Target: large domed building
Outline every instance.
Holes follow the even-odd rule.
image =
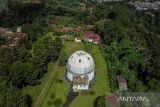
[[[73,90],[75,91],[84,90],[88,90],[89,88],[90,82],[94,79],[95,73],[94,71],[95,67],[94,61],[90,54],[86,53],[88,52],[81,51],[77,51],[71,55],[68,60],[67,67],[67,75],[66,73],[67,78],[70,82],[72,85]]]

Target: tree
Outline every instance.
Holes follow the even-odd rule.
[[[0,12],[1,12],[7,9],[8,0],[0,0]]]
[[[113,11],[109,12],[109,13],[107,17],[107,18],[111,19],[115,19],[116,15],[116,12]]]
[[[31,49],[31,44],[29,40],[27,35],[23,37],[22,38],[19,43],[21,47],[22,46],[25,47],[27,49]]]
[[[6,79],[7,75],[8,77],[9,70],[9,66],[8,65],[4,63],[0,63],[0,75],[1,73],[0,78],[1,81]]]
[[[14,46],[16,47],[11,47],[1,48],[0,51],[1,56],[0,57],[0,62],[3,62],[9,65],[10,65],[14,62],[18,60],[22,61],[23,62],[27,62],[31,56],[31,55],[28,50],[27,51],[24,47]]]
[[[97,20],[95,16],[93,15],[91,15],[87,17],[87,22],[88,24],[92,24]]]
[[[8,88],[7,89],[4,95],[4,106],[7,107],[29,107],[28,100],[27,96],[17,88],[12,86]]]
[[[18,47],[19,56],[19,60],[23,62],[28,62],[31,57],[31,55],[29,51],[27,50],[25,49],[27,48],[22,47]]]
[[[68,57],[67,53],[63,51],[64,52],[61,52],[59,61],[59,65],[64,66],[67,64]]]
[[[62,104],[62,100],[59,98],[58,98],[54,100],[53,104],[56,106],[60,106]]]
[[[24,63],[20,61],[17,61],[13,63],[10,69],[9,78],[10,76],[10,82],[11,84],[21,88],[21,87],[26,85],[27,84],[32,84],[34,81],[35,80],[37,79],[37,75],[35,75],[34,70],[34,68],[32,64],[30,63]]]
[[[106,107],[105,102],[105,97],[104,96],[105,95],[101,96],[96,97],[96,98],[94,102],[94,107]]]

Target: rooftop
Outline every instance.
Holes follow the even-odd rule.
[[[81,40],[81,37],[80,36],[76,36],[75,39],[80,40]]]
[[[25,34],[26,33],[18,32],[14,32],[11,34],[16,36],[13,40],[11,46],[14,46],[18,44],[21,39]]]
[[[81,27],[79,26],[77,27],[63,27],[63,30],[66,31],[80,31],[81,29]]]
[[[73,84],[84,84],[88,83],[88,76],[86,75],[76,75],[78,76],[74,76],[73,79]]]
[[[81,51],[77,51],[75,52],[69,57],[67,65],[67,69],[68,71],[73,73],[76,74],[85,74],[93,71],[95,67],[93,59],[90,54],[86,53],[88,52]]]
[[[127,84],[126,80],[125,79],[125,78],[118,76],[117,77],[117,83],[120,84],[122,83]]]
[[[0,27],[0,33],[5,33],[8,29],[9,28]]]
[[[85,31],[84,33],[84,37],[88,40],[93,42],[97,44],[100,42],[100,36],[96,33],[92,31]]]

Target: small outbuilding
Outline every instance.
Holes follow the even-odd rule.
[[[81,29],[81,27],[80,26],[76,27],[66,26],[67,27],[63,27],[63,31],[80,31]]]
[[[75,38],[75,42],[81,42],[81,37],[80,36],[76,36]]]
[[[100,40],[100,36],[96,33],[92,31],[85,31],[84,34],[85,41],[86,40],[89,42],[91,42],[95,44],[99,44]]]
[[[117,83],[120,91],[126,91],[127,89],[127,83],[125,79],[126,78],[120,77],[122,76],[117,76]]]
[[[8,28],[0,27],[0,34],[5,34],[8,30]]]

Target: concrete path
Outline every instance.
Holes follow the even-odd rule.
[[[72,87],[71,85],[70,88],[70,93],[69,91],[68,96],[65,103],[64,103],[62,107],[69,107],[69,106],[72,102],[79,94],[79,92],[73,92]]]

